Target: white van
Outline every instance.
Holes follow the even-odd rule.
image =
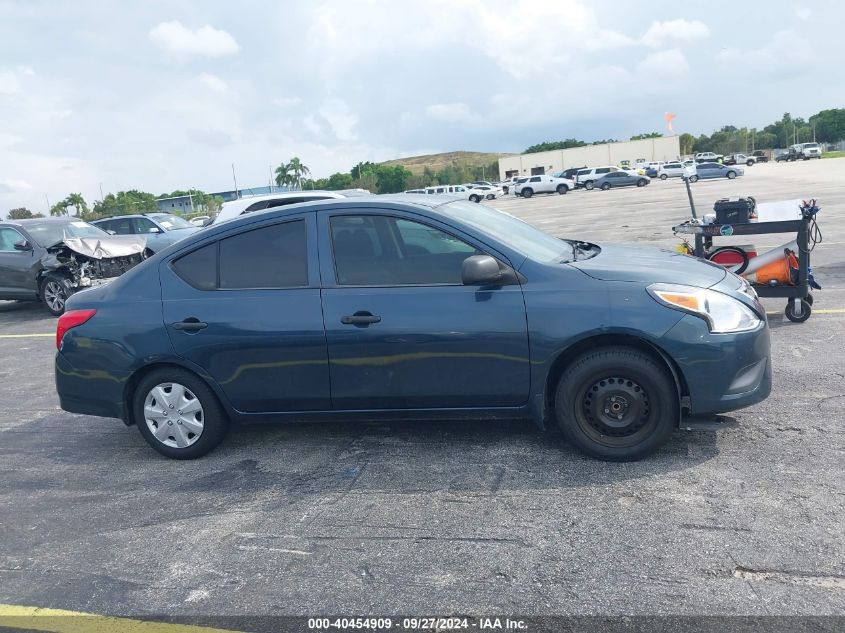
[[[465,198],[473,202],[479,202],[487,196],[485,192],[472,188],[468,188],[463,185],[439,185],[426,188],[424,193],[435,195],[448,195]]]

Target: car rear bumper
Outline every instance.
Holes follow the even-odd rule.
[[[68,412],[89,415],[124,419],[124,406],[122,397],[124,381],[120,376],[106,375],[102,371],[84,372],[74,367],[61,352],[57,352],[55,359],[55,380],[61,408]]]

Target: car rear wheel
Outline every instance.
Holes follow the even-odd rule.
[[[523,188],[521,194],[524,198],[528,198],[532,197],[534,192],[531,188]]]
[[[588,181],[584,184],[584,188],[588,190],[592,190],[594,187],[593,181]]]
[[[700,178],[696,175],[693,175],[689,177],[689,182],[694,183],[698,181],[699,179]]]
[[[47,309],[55,316],[59,316],[64,313],[66,301],[71,293],[70,283],[67,278],[55,273],[50,273],[45,275],[41,283],[40,295]]]
[[[668,372],[649,355],[634,349],[614,346],[591,351],[584,354],[573,363],[562,376],[557,386],[554,406],[556,420],[566,439],[585,453],[603,460],[616,461],[633,461],[649,455],[665,444],[678,424],[679,412],[678,392]]]
[[[748,165],[749,167],[754,165],[754,161],[752,160],[747,160],[746,163],[747,167]]]
[[[608,190],[611,188],[611,184],[607,182],[600,184],[600,189],[604,191]]]
[[[636,184],[637,187],[642,187],[647,185],[648,181],[644,179],[639,179]]]
[[[727,178],[729,179],[733,179],[737,176],[736,172],[732,171],[728,171],[726,175]]]
[[[207,384],[194,374],[184,369],[174,367],[154,370],[140,381],[134,394],[133,403],[134,418],[143,437],[154,449],[163,455],[176,459],[193,459],[203,456],[215,448],[223,439],[228,431],[229,421],[224,410]]]
[[[564,195],[568,193],[569,188],[565,185],[562,184],[557,186],[557,193],[561,195]]]
[[[664,173],[660,175],[660,179],[665,181],[666,180],[668,179],[668,175]]]

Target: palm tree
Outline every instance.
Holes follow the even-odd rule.
[[[89,209],[87,204],[83,197],[80,193],[70,193],[62,203],[67,207],[71,206],[75,208],[77,217],[83,217],[88,213]]]
[[[287,166],[293,177],[293,181],[296,182],[301,190],[301,182],[303,177],[311,174],[310,169],[304,165],[298,157],[293,157]]]
[[[292,176],[290,172],[290,165],[283,162],[275,169],[275,181],[278,187],[290,185],[292,181]]]

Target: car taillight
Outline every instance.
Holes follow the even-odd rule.
[[[96,313],[96,309],[85,309],[83,310],[74,310],[68,311],[60,316],[57,324],[56,337],[56,347],[59,349],[63,337],[66,332],[73,328],[83,324],[92,318]]]

